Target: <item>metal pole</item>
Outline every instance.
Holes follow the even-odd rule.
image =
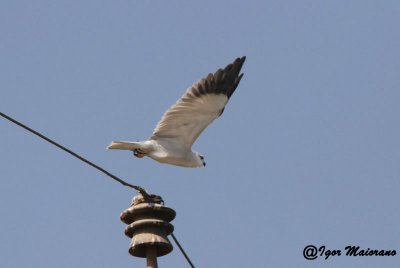
[[[148,268],[158,268],[157,259],[157,248],[154,246],[147,246],[146,249],[147,267]]]

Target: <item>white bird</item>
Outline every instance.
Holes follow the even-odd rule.
[[[126,141],[113,141],[106,149],[130,150],[133,151],[134,155],[139,158],[147,156],[161,163],[165,163],[185,167],[202,167],[206,165],[203,156],[191,149],[192,145],[207,126],[222,114],[227,103],[237,87],[243,75],[240,71],[245,60],[245,56],[237,59],[232,63],[228,65],[223,69],[219,69],[213,74],[211,73],[207,76],[189,87],[183,96],[170,108],[166,111],[157,125],[153,133],[149,139],[145,141],[132,142]]]

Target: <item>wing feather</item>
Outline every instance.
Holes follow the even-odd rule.
[[[232,63],[228,65],[223,69],[219,69],[213,74],[209,74],[188,88],[184,95],[169,109],[166,111],[157,125],[150,139],[156,140],[159,139],[172,139],[186,147],[190,148],[195,141],[202,132],[210,123],[221,115],[229,99],[237,87],[243,75],[243,74],[238,75],[245,60],[245,56],[237,59]]]

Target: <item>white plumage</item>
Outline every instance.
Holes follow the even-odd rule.
[[[228,65],[223,69],[218,69],[214,74],[210,74],[191,86],[185,93],[171,108],[166,111],[157,125],[149,140],[137,142],[121,141],[113,141],[106,149],[130,150],[133,151],[135,156],[141,158],[147,156],[159,162],[164,163],[187,167],[200,167],[205,166],[204,157],[196,152],[192,151],[191,147],[201,133],[209,124],[223,113],[226,104],[238,85],[243,75],[240,71],[245,60],[245,57],[237,58],[233,63]]]

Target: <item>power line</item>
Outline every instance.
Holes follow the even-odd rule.
[[[69,149],[63,146],[47,137],[14,119],[0,112],[0,115],[10,121],[23,128],[36,135],[50,143],[61,149],[91,166],[102,172],[116,181],[122,184],[123,185],[134,189],[144,196],[146,198],[150,197],[149,196],[149,195],[142,187],[130,184],[121,179],[104,169],[88,160]]]
[[[196,268],[195,267],[188,256],[184,250],[181,246],[174,234],[175,233],[171,233],[171,235],[176,244],[185,258],[189,264],[192,268]]]
[[[134,189],[143,195],[144,199],[151,200],[151,196],[142,187],[128,183],[104,169],[74,152],[40,133],[1,112],[0,111],[0,115],[6,119],[30,132],[52,144],[82,161],[91,166],[95,168],[108,176],[123,185]],[[191,267],[194,268],[193,264],[176,238],[172,232],[171,235],[181,252]]]

